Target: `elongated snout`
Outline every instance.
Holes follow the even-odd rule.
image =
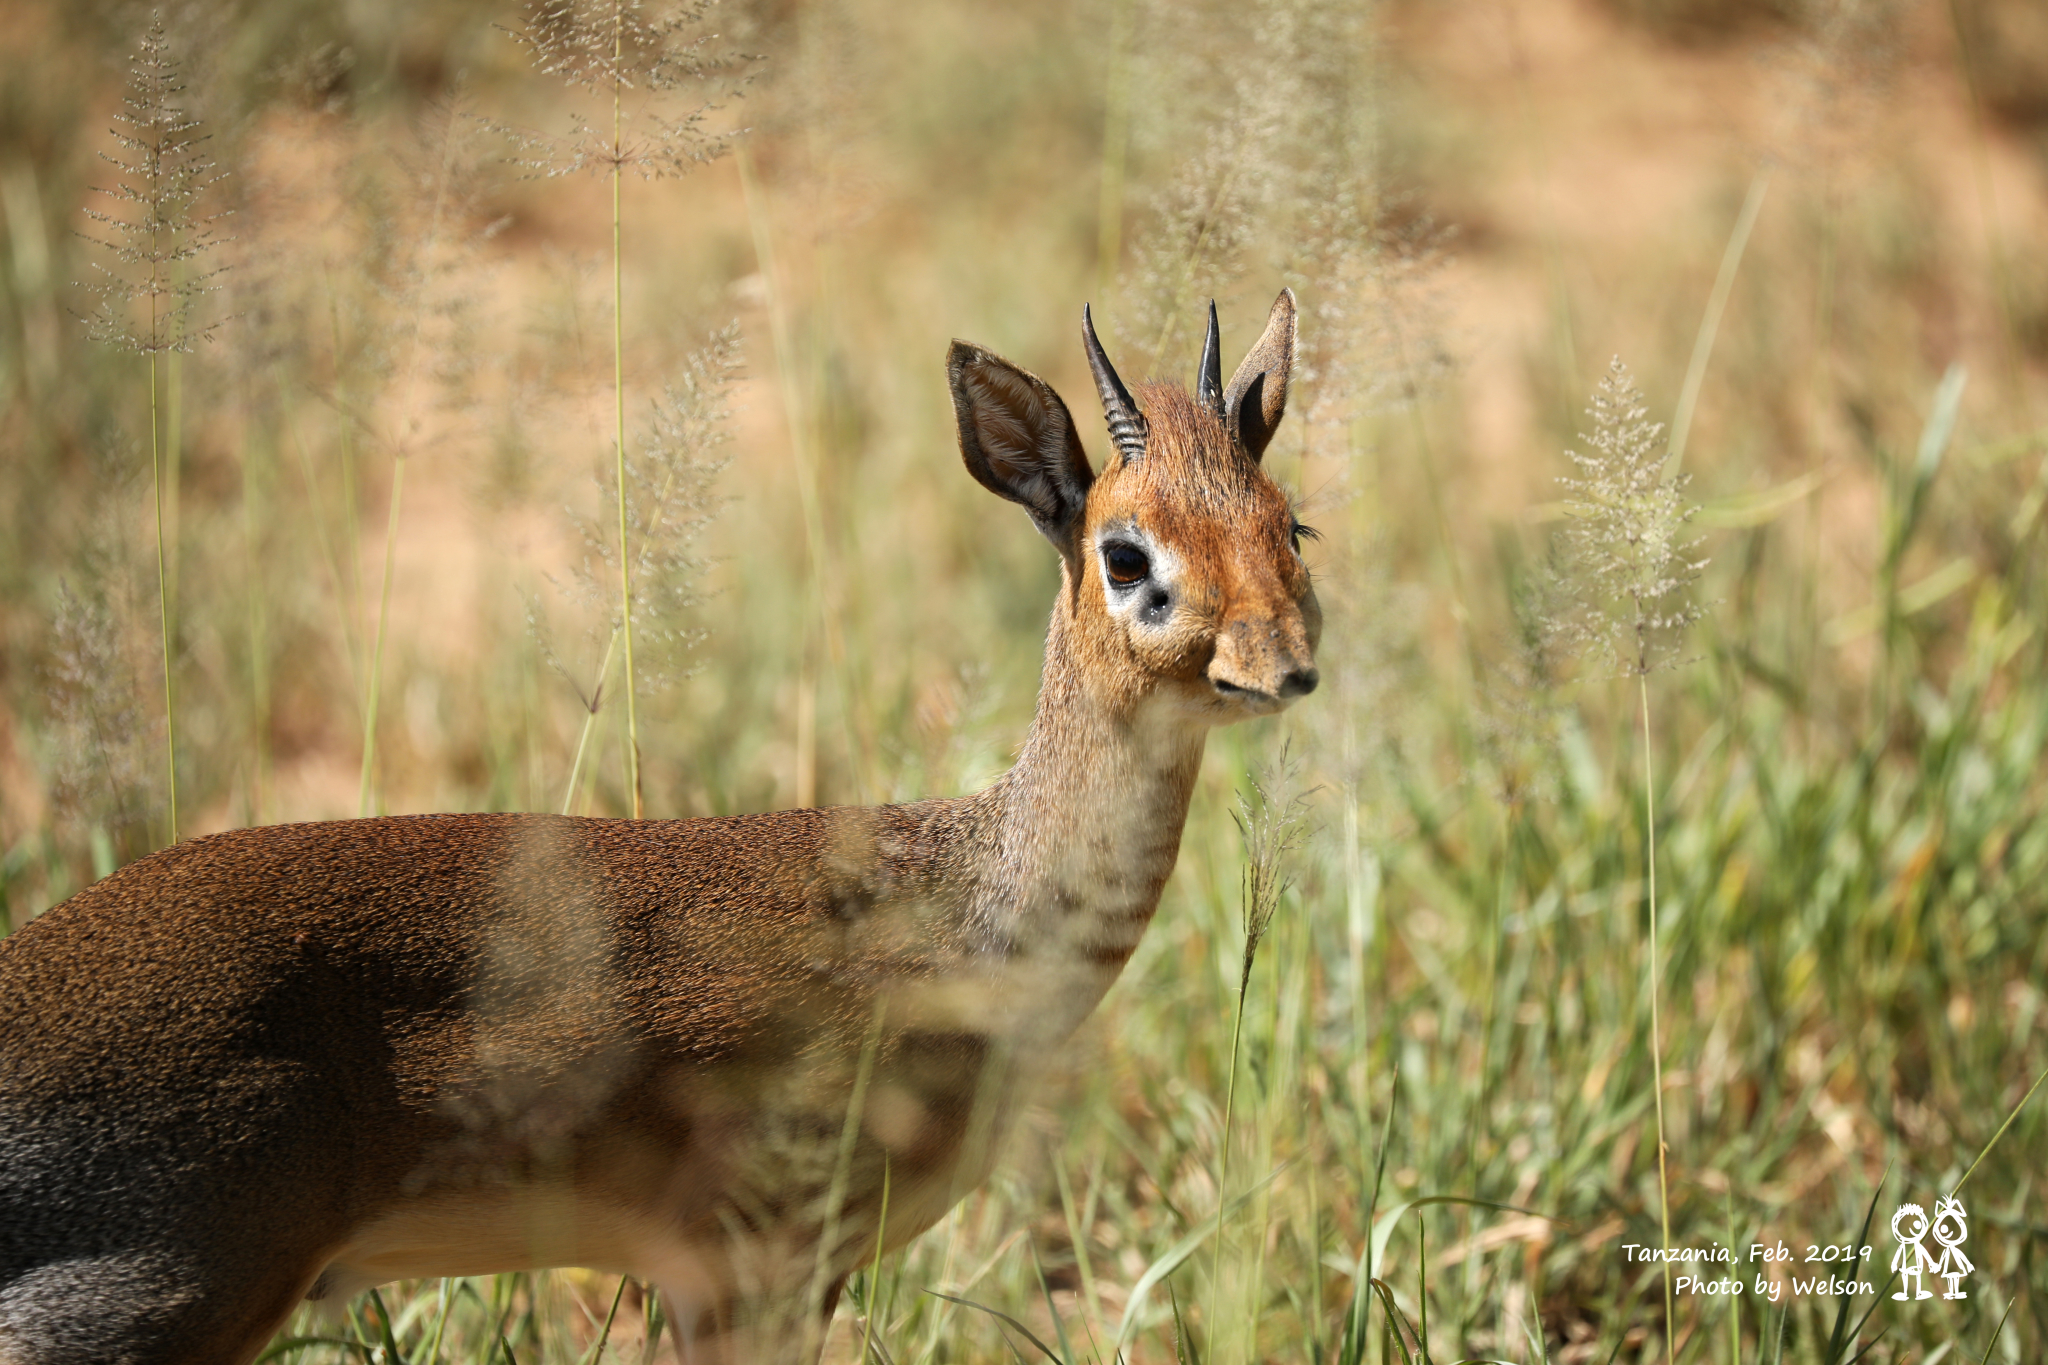
[[[1313,657],[1321,618],[1312,594],[1302,605],[1288,601],[1274,610],[1232,616],[1218,632],[1207,677],[1218,694],[1258,712],[1275,710],[1316,689],[1320,676]]]

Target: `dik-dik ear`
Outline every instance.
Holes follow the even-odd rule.
[[[1271,308],[1266,329],[1236,371],[1224,395],[1226,426],[1235,431],[1252,460],[1260,460],[1285,410],[1289,378],[1295,354],[1296,302],[1290,288],[1283,289]]]
[[[1074,537],[1094,475],[1081,446],[1069,410],[1053,389],[1038,377],[977,346],[956,339],[949,353],[948,370],[963,458],[970,473],[987,489],[1024,506],[1042,533],[1067,555],[1075,553]]]

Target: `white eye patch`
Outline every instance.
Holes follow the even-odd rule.
[[[1174,614],[1182,565],[1179,557],[1129,522],[1102,527],[1095,537],[1094,554],[1096,569],[1103,582],[1108,612],[1138,628],[1163,628]]]

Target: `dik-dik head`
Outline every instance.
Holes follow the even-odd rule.
[[[1273,305],[1265,331],[1225,387],[1213,303],[1195,393],[1169,382],[1140,383],[1134,397],[1108,362],[1084,308],[1083,339],[1108,423],[1112,454],[1100,476],[1091,469],[1066,404],[1038,377],[976,346],[956,340],[948,359],[964,462],[984,487],[1024,506],[1041,532],[1061,551],[1065,566],[1061,607],[1084,682],[1113,706],[1164,695],[1200,719],[1218,724],[1278,710],[1314,689],[1321,615],[1299,547],[1305,533],[1287,497],[1259,464],[1284,410],[1295,343],[1295,301],[1285,290]]]

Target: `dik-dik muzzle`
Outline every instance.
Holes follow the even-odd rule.
[[[1270,591],[1245,593],[1218,630],[1206,677],[1219,696],[1259,715],[1278,710],[1295,699],[1314,691],[1320,679],[1313,657],[1320,636],[1321,612],[1311,589],[1298,599]]]

